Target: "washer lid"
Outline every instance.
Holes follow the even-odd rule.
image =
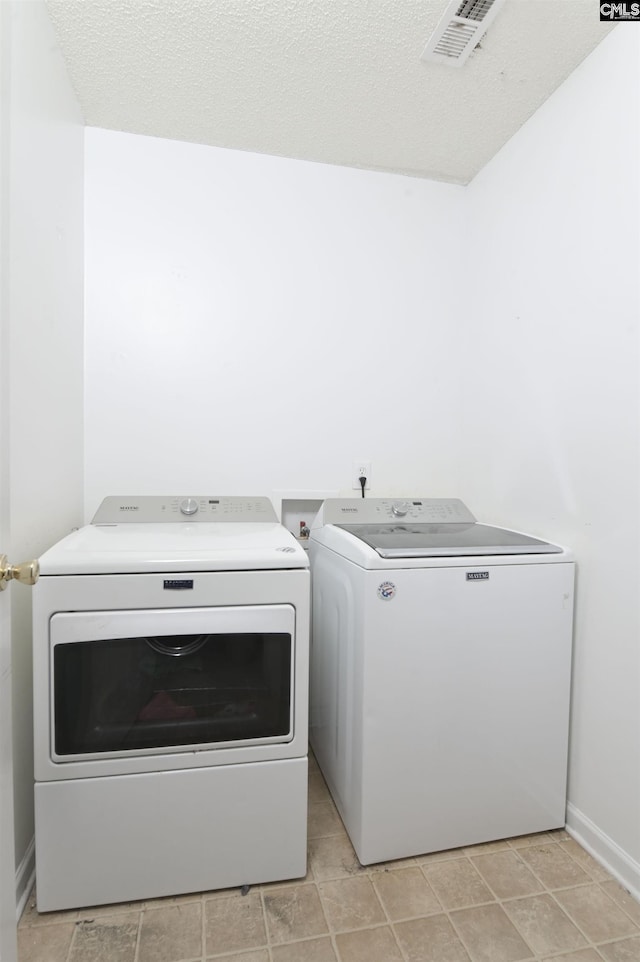
[[[526,535],[506,529],[475,523],[414,524],[336,524],[335,526],[353,535],[374,549],[380,557],[390,559],[432,557],[455,557],[562,553],[563,548]]]

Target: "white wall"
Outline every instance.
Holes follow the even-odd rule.
[[[86,511],[89,518],[107,493],[270,493],[275,490],[350,489],[352,459],[367,457],[373,464],[374,491],[452,491],[454,456],[447,439],[458,413],[457,346],[451,344],[450,330],[460,312],[460,288],[449,286],[452,264],[459,254],[462,189],[402,178],[96,130],[87,130],[86,215],[86,418]]]
[[[574,820],[584,832],[592,822],[601,857],[622,852],[614,868],[636,885],[639,849],[637,604],[633,598],[637,576],[637,204],[637,40],[624,26],[614,32],[467,190],[392,176],[335,168],[94,130],[87,131],[86,204],[86,517],[105,495],[119,493],[268,493],[280,490],[349,489],[352,457],[372,459],[374,494],[459,495],[484,519],[525,528],[574,546],[580,562],[570,793]]]
[[[78,105],[71,89],[44,4],[38,0],[21,0],[11,4],[9,208],[10,494],[10,535],[12,562],[36,557],[82,520],[83,450],[83,127]],[[32,866],[33,810],[33,782],[30,590],[16,584],[11,587],[13,615],[13,666],[15,839],[19,889],[26,884]]]
[[[468,418],[460,438],[476,474],[468,498],[481,515],[554,537],[574,548],[578,559],[577,609],[569,796],[571,827],[640,889],[640,635],[638,619],[639,473],[639,294],[640,46],[636,32],[620,24],[468,188],[467,231],[471,247],[485,252],[471,281],[475,303],[461,326],[470,349]]]

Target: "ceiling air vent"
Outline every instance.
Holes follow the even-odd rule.
[[[461,66],[475,48],[505,0],[455,0],[447,8],[434,33],[427,44],[421,58],[426,61],[445,63],[451,66]]]

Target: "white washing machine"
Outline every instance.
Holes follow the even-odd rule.
[[[40,579],[34,591],[34,696],[37,901],[40,911],[134,900],[300,877],[306,874],[309,585],[308,555],[279,523],[268,498],[193,497],[106,498],[92,522],[59,542],[40,558]]]
[[[568,550],[516,532],[479,523],[459,500],[418,498],[402,501],[379,499],[326,500],[312,527],[309,546],[312,570],[311,743],[361,864],[368,864],[556,828],[565,824],[574,573],[574,563]]]

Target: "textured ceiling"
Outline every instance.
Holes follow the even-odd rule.
[[[87,125],[345,166],[390,171],[466,185],[612,28],[600,22],[597,0],[507,0],[479,46],[464,66],[457,68],[421,61],[422,49],[448,5],[447,0],[47,0],[47,4]]]

